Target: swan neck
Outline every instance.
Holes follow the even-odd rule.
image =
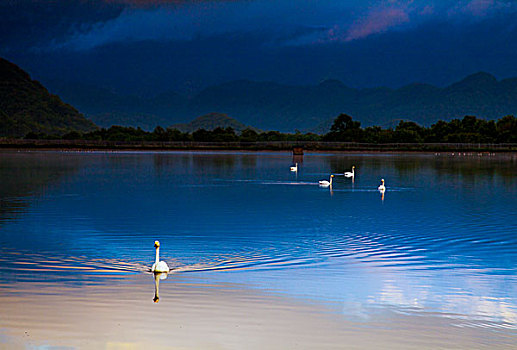
[[[155,263],[158,264],[159,260],[159,247],[157,247],[156,250],[156,254]]]

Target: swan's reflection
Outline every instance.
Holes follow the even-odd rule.
[[[385,193],[385,189],[382,189],[378,191],[381,193],[381,201],[384,201]]]
[[[167,273],[154,273],[155,287],[155,294],[153,299],[154,303],[158,303],[160,298],[159,297],[159,281],[162,280],[166,279],[168,275]]]

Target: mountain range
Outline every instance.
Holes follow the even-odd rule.
[[[165,127],[189,121],[196,117],[214,112],[223,113],[244,123],[265,130],[293,131],[297,129],[303,131],[326,132],[337,115],[347,113],[364,126],[377,125],[386,127],[397,124],[400,119],[414,121],[422,125],[429,125],[439,120],[449,120],[471,114],[486,119],[494,119],[517,112],[517,77],[499,81],[491,74],[479,72],[446,87],[441,88],[426,84],[412,84],[398,89],[384,88],[353,89],[336,80],[327,80],[312,86],[292,86],[269,82],[257,82],[244,80],[234,81],[208,88],[193,96],[187,97],[174,92],[166,93],[150,98],[120,95],[108,90],[77,84],[53,84],[54,91],[89,117],[98,125],[108,127],[114,124],[140,127],[151,130],[158,125]]]
[[[0,136],[9,136],[22,137],[31,132],[61,135],[72,130],[85,131],[93,130],[97,127],[73,107],[63,102],[58,96],[50,94],[38,81],[32,80],[27,73],[14,64],[0,57]]]
[[[446,120],[471,115],[487,119],[494,119],[517,114],[517,77],[499,81],[492,75],[482,72],[471,75],[458,82],[442,88],[424,84],[413,84],[397,89],[383,88],[357,89],[351,88],[336,80],[327,80],[312,86],[290,86],[272,82],[234,81],[208,88],[193,96],[183,96],[175,92],[165,93],[149,98],[121,95],[109,90],[82,84],[51,83],[51,90],[62,97],[53,94],[16,65],[0,58],[0,136],[24,136],[29,132],[53,134],[62,134],[72,130],[87,131],[95,128],[95,124],[106,127],[117,125],[140,127],[150,130],[159,125],[166,127],[173,126],[185,131],[193,131],[201,125],[206,128],[231,127],[238,131],[249,125],[263,130],[327,132],[334,118],[341,113],[349,114],[364,125],[394,126],[402,119],[414,121],[426,127],[438,120]],[[190,123],[187,122],[199,116],[204,116]],[[85,118],[83,113],[93,121]]]

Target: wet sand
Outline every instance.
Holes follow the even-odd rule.
[[[9,288],[0,288],[0,349],[52,348],[67,349],[347,349],[516,349],[517,332],[511,329],[491,328],[489,324],[478,324],[449,316],[433,314],[407,315],[389,309],[367,310],[366,317],[346,315],[339,311],[343,306],[287,297],[271,292],[246,288],[240,285],[222,284],[208,284],[202,280],[183,275],[171,275],[159,285],[159,303],[153,303],[155,284],[151,274],[137,274],[113,280],[113,284],[95,283],[82,286],[52,283],[19,283]]]

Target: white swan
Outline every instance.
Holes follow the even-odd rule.
[[[290,169],[290,171],[295,172],[297,172],[298,168],[298,163],[295,163],[295,166],[291,166]]]
[[[385,180],[383,179],[381,179],[381,185],[378,186],[378,190],[382,192],[386,190],[385,184]]]
[[[154,246],[156,249],[156,254],[155,263],[153,264],[151,269],[153,273],[168,273],[170,270],[166,262],[162,261],[159,260],[159,249],[160,245],[159,241],[155,241]]]
[[[355,175],[355,170],[354,172],[355,166],[352,166],[352,171],[350,172],[345,172],[344,175],[346,177],[354,177]]]
[[[335,175],[330,175],[330,181],[325,180],[321,180],[319,181],[319,185],[323,187],[327,187],[332,185],[332,180],[334,176]]]

